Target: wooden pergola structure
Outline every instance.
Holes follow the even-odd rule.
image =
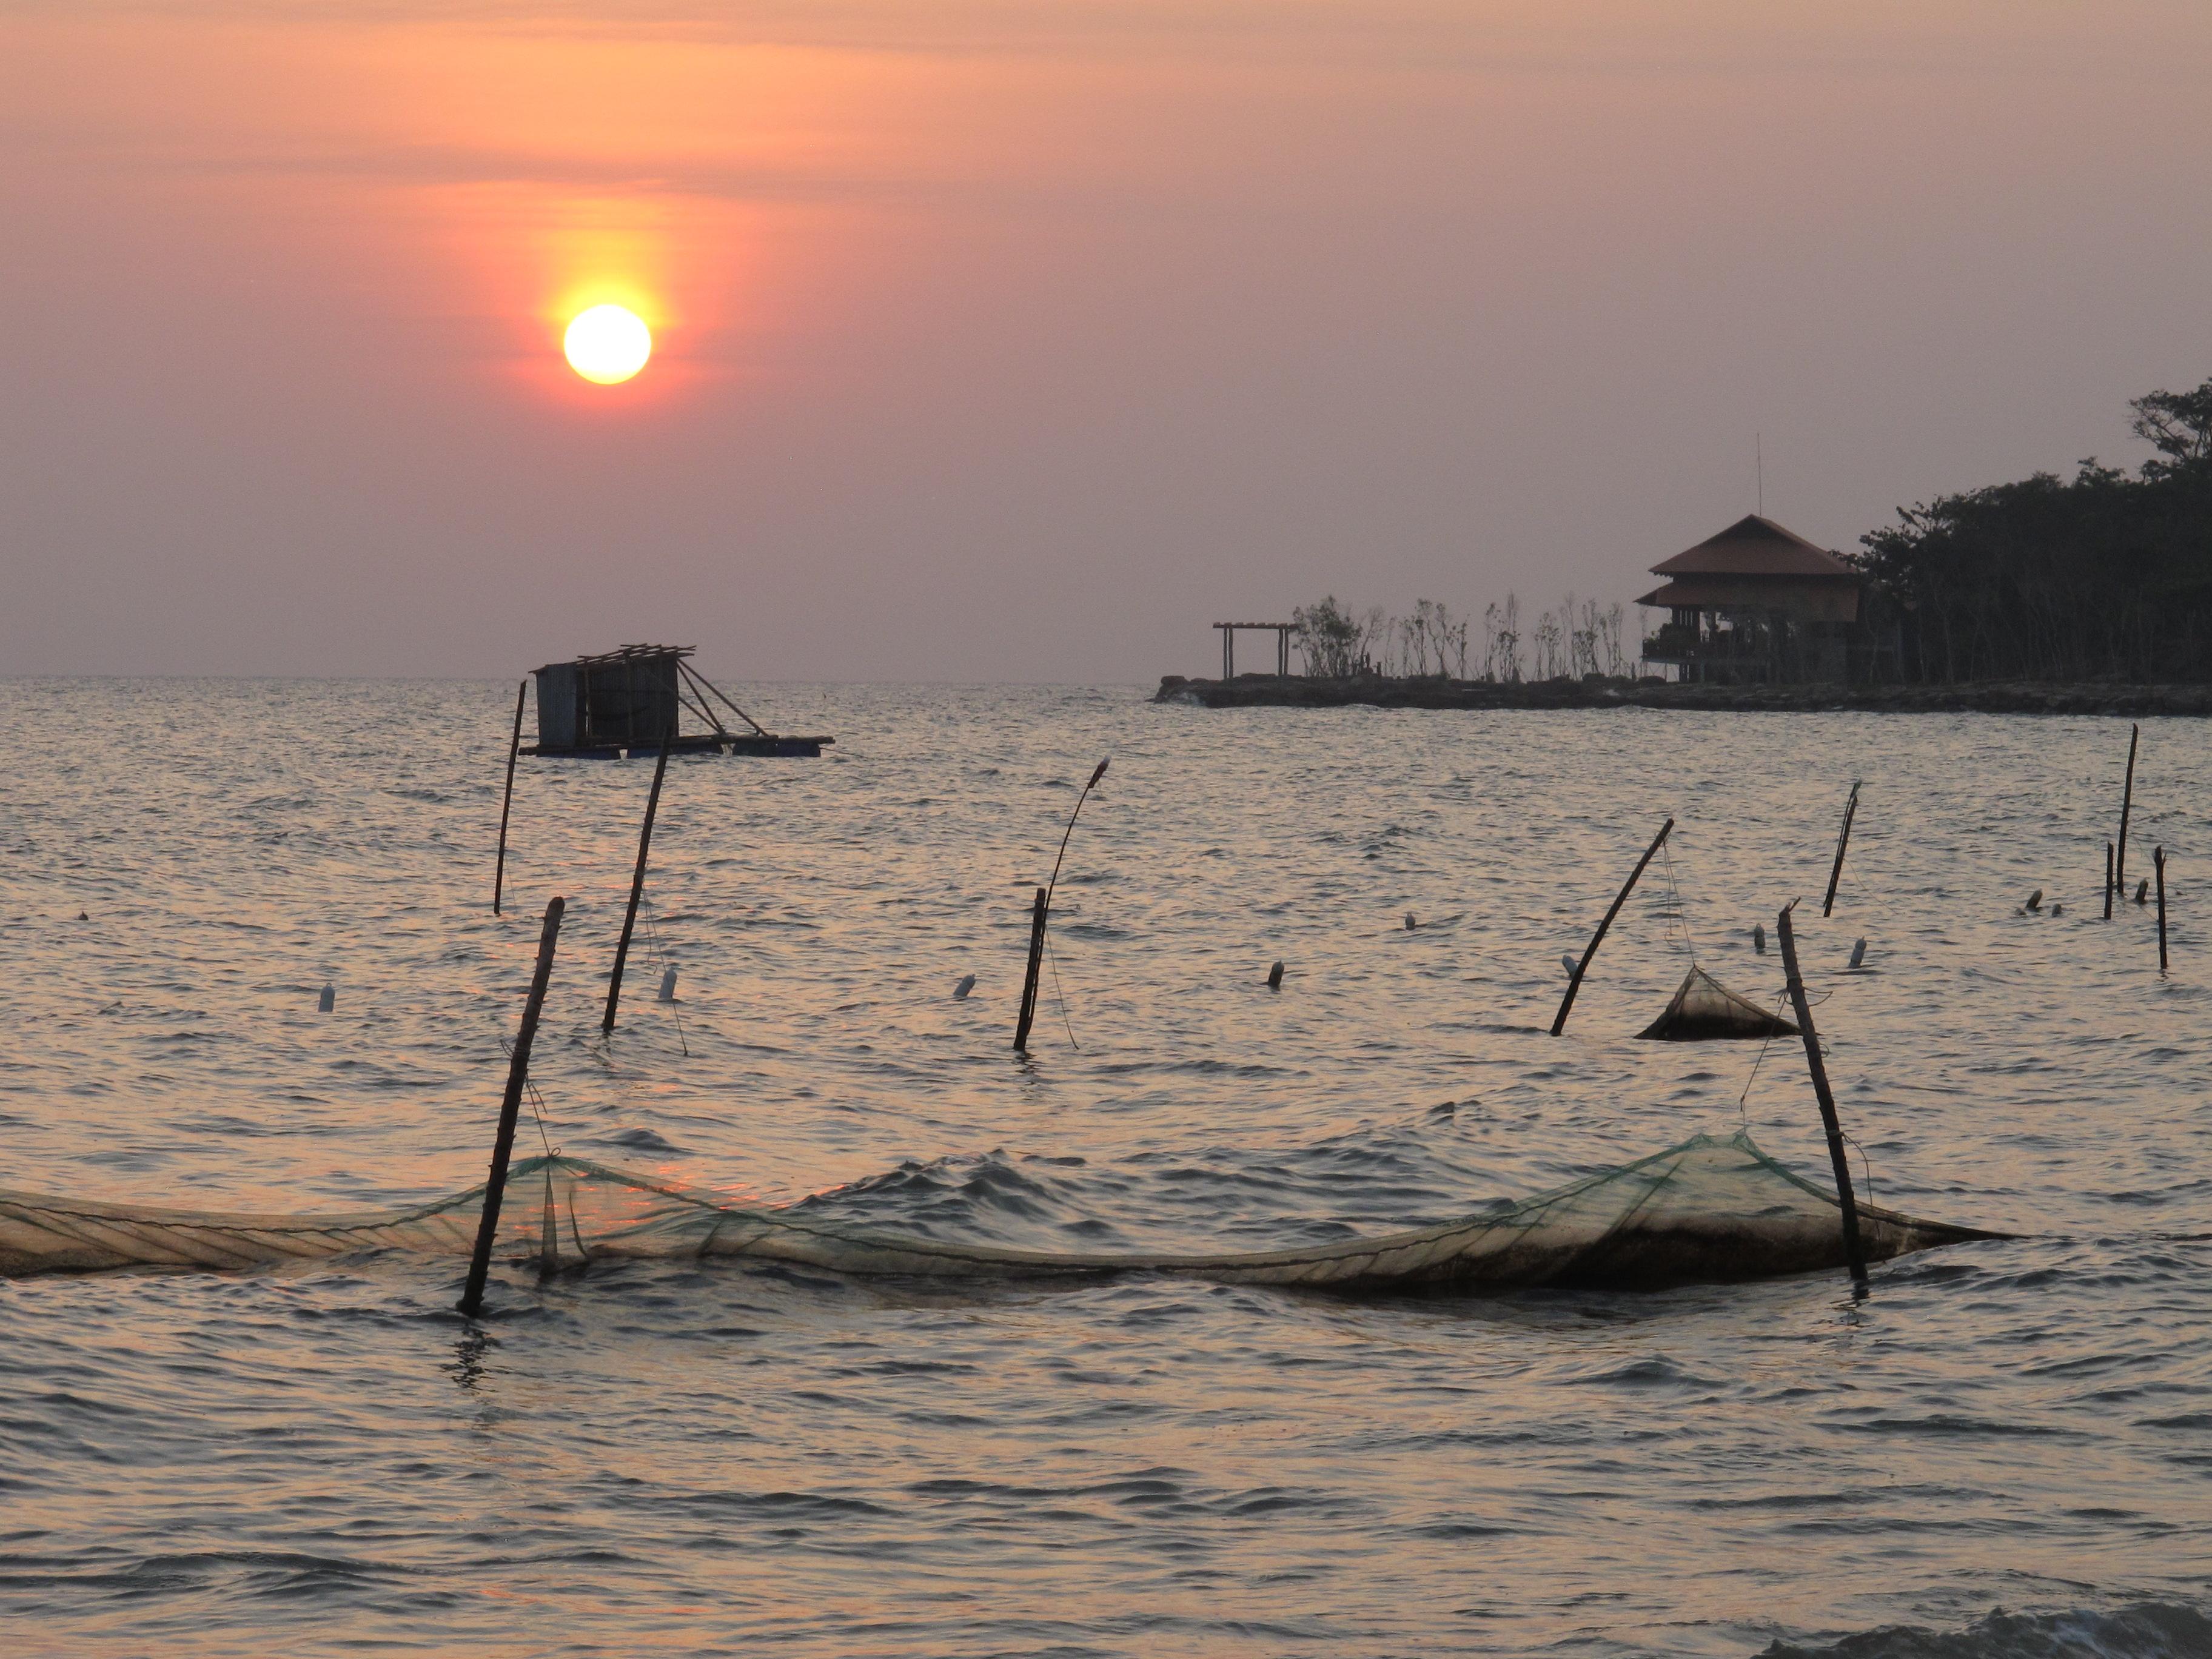
[[[1235,678],[1234,653],[1234,637],[1239,630],[1276,633],[1278,640],[1276,674],[1285,677],[1289,674],[1290,639],[1297,626],[1291,623],[1218,622],[1211,625],[1223,635],[1223,679],[1227,680]]]

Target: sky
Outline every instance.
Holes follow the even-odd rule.
[[[1139,683],[1218,664],[1213,620],[1273,620],[1330,592],[1356,607],[1633,599],[1648,568],[1755,507],[1803,534],[1843,549],[1914,501],[2099,458],[2137,463],[2126,399],[2212,378],[2212,11],[2202,0],[763,0],[0,1],[0,672],[500,676],[633,640],[697,645],[708,672],[737,679]],[[632,381],[592,386],[562,360],[567,318],[599,301],[628,304],[653,329],[654,357]]]

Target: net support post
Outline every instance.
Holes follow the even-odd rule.
[[[2156,882],[2158,933],[2160,970],[2162,975],[2169,970],[2165,877],[2166,861],[2162,845],[2154,848],[2154,858]]]
[[[1778,915],[1778,929],[1790,995],[1800,1030],[1831,1155],[1841,1211],[1846,1255],[1855,1285],[1864,1287],[1867,1273],[1856,1197],[1839,1121],[1799,965],[1791,924],[1791,907],[1784,906]]]
[[[1048,892],[1044,887],[1036,889],[1024,981],[1013,1047],[1017,1052],[1025,1054],[1035,1014],[1048,912]]]
[[[1584,952],[1576,963],[1567,987],[1549,1031],[1555,1037],[1561,1034],[1589,964],[1618,914],[1645,869],[1670,833],[1675,820],[1668,816],[1609,907]]]
[[[603,1033],[611,1033],[615,1027],[623,978],[647,866],[650,843],[669,757],[672,732],[663,737],[642,823],[640,841],[629,898],[612,968],[602,1024]]]
[[[2116,883],[2115,849],[2114,843],[2108,840],[2106,846],[2103,919],[2108,921],[2112,917],[2114,890]]]
[[[1822,908],[1822,916],[1826,917],[1832,914],[1850,834],[1862,783],[1856,780],[1852,786],[1841,827]]]
[[[1035,1016],[1043,946],[1052,899],[1073,830],[1090,793],[1097,787],[1109,768],[1111,760],[1101,760],[1090,776],[1071,812],[1047,887],[1037,891],[1032,915],[1032,931],[1023,996],[1013,1048],[1026,1054],[1028,1038]]]
[[[528,682],[527,678],[519,684],[509,751],[507,759],[496,855],[493,908],[495,916],[501,913],[504,863],[514,776]]]
[[[2139,724],[2131,723],[2130,743],[2124,789],[2124,801],[2117,847],[2115,874],[2115,884],[2123,890],[2125,886],[2125,862],[2132,799],[2132,787],[2139,738]]]
[[[531,1052],[547,989],[565,906],[565,899],[556,896],[547,905],[533,975],[514,1048],[494,1145],[478,1231],[459,1310],[471,1319],[480,1315],[490,1255],[497,1229],[522,1095],[527,1079]]]

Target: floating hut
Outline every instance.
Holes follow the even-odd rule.
[[[672,753],[716,753],[787,757],[818,757],[831,736],[784,736],[768,731],[686,662],[696,647],[639,644],[535,669],[538,742],[520,752],[541,757],[615,758],[635,752],[657,752],[665,740]],[[689,710],[704,729],[683,731],[684,711]],[[724,724],[724,710],[743,724],[740,730]]]

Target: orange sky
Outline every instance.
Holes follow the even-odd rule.
[[[0,21],[0,270],[12,300],[0,459],[10,604],[0,616],[0,671],[503,672],[627,639],[676,638],[732,677],[1134,680],[1206,665],[1215,616],[1275,614],[1332,590],[1357,604],[1633,596],[1642,568],[1752,507],[1752,435],[1764,434],[1769,512],[1820,541],[1847,546],[1903,501],[2099,454],[2132,460],[2124,399],[2211,376],[2212,9],[2197,3],[1605,4],[791,0],[787,3],[18,3]],[[559,359],[567,315],[601,298],[632,303],[656,329],[653,362],[626,386],[588,386]]]

